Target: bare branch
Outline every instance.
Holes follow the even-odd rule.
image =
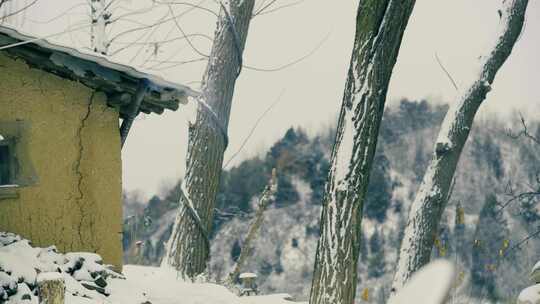
[[[524,137],[529,139],[535,143],[540,145],[540,139],[533,135],[529,132],[528,127],[524,118],[522,114],[520,112],[520,121],[522,126],[522,130],[518,133],[517,134],[513,134],[510,129],[507,132],[507,136],[508,136],[514,139],[520,139],[518,138]]]
[[[26,5],[22,8],[19,9],[14,12],[12,12],[6,15],[2,16],[0,22],[3,22],[5,19],[18,14],[22,12],[32,6],[37,2],[37,0],[33,0],[32,2]],[[2,3],[0,3],[0,5],[4,3],[6,3],[4,2]]]
[[[161,18],[160,18],[158,22],[149,25],[131,29],[127,30],[116,35],[110,39],[109,44],[110,44],[120,37],[132,33],[144,30],[147,30],[154,27],[168,22],[172,20],[178,16],[174,16],[170,18],[165,18],[170,15],[168,13]]]
[[[54,33],[52,34],[37,38],[35,38],[6,45],[2,46],[0,46],[0,50],[8,49],[10,48],[32,43],[42,40],[54,37],[73,32],[91,27],[91,24],[86,24],[83,26],[73,28],[69,28],[61,32]]]
[[[449,79],[452,83],[457,92],[459,89],[456,83],[451,75],[444,66],[439,58],[437,53],[435,53],[435,57],[439,65]]]
[[[171,5],[183,5],[192,7],[194,9],[199,9],[202,11],[208,12],[216,17],[220,16],[218,15],[219,14],[210,9],[202,6],[201,4],[205,2],[205,0],[203,1],[198,2],[200,3],[195,4],[184,2],[166,1],[162,1],[154,0],[155,3],[162,4],[170,6]]]
[[[300,4],[304,2],[306,0],[300,0],[295,2],[287,4],[286,4],[276,7],[272,9],[267,9],[253,16],[253,17],[270,14],[280,10],[292,7]]]
[[[187,37],[194,38],[203,38],[208,41],[212,42],[213,41],[211,37],[207,35],[198,33],[193,33],[195,34],[189,34],[185,36],[181,36],[173,38],[168,39],[149,42],[140,42],[136,41],[132,42],[115,42],[115,44],[138,45],[146,45],[159,44],[161,45],[166,44],[177,41],[186,39]]]
[[[531,234],[530,234],[526,237],[520,241],[518,243],[507,250],[505,251],[504,256],[505,257],[506,257],[510,254],[509,253],[516,249],[519,249],[521,246],[522,245],[531,239],[539,235],[540,235],[540,230],[539,230],[535,232]]]
[[[149,35],[147,36],[146,41],[147,43],[149,39],[154,36],[155,33],[161,25],[160,25],[153,27],[153,28]],[[141,45],[141,46],[134,56],[131,58],[130,63],[132,63],[138,56],[142,51],[144,49],[144,45]]]
[[[36,20],[28,18],[26,19],[30,22],[38,24],[46,24],[52,22],[61,18],[65,16],[70,12],[75,9],[79,7],[84,7],[88,4],[84,3],[80,3],[78,4],[73,6],[69,8],[63,12],[58,15],[47,20]],[[0,6],[1,8],[1,3]]]
[[[209,58],[203,57],[199,58],[193,59],[192,60],[180,61],[172,65],[158,68],[159,64],[151,67],[148,67],[148,69],[155,70],[164,70],[173,68],[186,64],[200,62],[205,61]]]
[[[531,199],[535,197],[536,196],[540,196],[540,190],[535,190],[537,191],[533,191],[523,192],[516,195],[512,195],[506,202],[502,204],[500,210],[499,208],[498,212],[501,212],[512,203],[516,201],[520,201],[524,199]]]
[[[301,62],[310,57],[318,51],[328,39],[330,37],[330,33],[324,38],[323,39],[319,44],[307,54],[297,59],[293,60],[293,61],[280,66],[272,68],[263,68],[247,65],[243,65],[244,68],[251,70],[262,72],[274,72],[281,71],[285,69],[295,65]]]
[[[239,148],[229,159],[225,164],[223,168],[226,169],[231,161],[240,153],[254,132],[260,122],[266,115],[281,99],[284,93],[284,89],[282,91],[276,100],[260,115],[251,129],[248,135],[243,141]]]
[[[252,18],[263,12],[270,7],[279,0],[272,0],[265,5],[264,1],[261,5],[261,8],[260,8],[257,10],[255,12],[252,17]]]
[[[203,57],[209,57],[207,56],[209,55],[205,54],[196,48],[186,34],[180,25],[177,19],[178,18],[173,18],[173,20],[175,24],[178,29],[182,34],[182,35],[193,50],[198,54]],[[171,14],[174,15],[174,11],[172,9],[171,5],[168,5],[168,8]]]

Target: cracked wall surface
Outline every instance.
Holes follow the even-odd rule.
[[[94,92],[81,84],[63,79],[36,69],[30,69],[24,62],[11,60],[0,53],[0,122],[21,120],[29,124],[21,136],[18,145],[25,148],[37,175],[38,181],[35,185],[18,188],[19,199],[0,199],[0,230],[18,233],[31,240],[35,245],[42,246],[56,245],[61,251],[86,251],[97,252],[104,258],[104,262],[121,268],[122,262],[121,235],[122,228],[120,139],[118,129],[118,111],[107,106],[104,94]]]

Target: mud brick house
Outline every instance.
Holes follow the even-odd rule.
[[[122,268],[122,212],[121,149],[134,119],[140,112],[162,114],[165,109],[176,110],[196,93],[185,86],[172,83],[125,65],[114,63],[102,56],[84,53],[68,47],[56,45],[45,40],[22,34],[11,28],[0,26],[0,230],[17,233],[29,239],[37,246],[56,245],[61,251],[87,251],[96,252],[103,256],[105,262]]]

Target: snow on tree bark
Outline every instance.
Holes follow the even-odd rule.
[[[253,221],[250,226],[246,237],[244,240],[239,256],[232,270],[226,279],[226,286],[233,286],[238,277],[239,274],[247,259],[251,256],[253,249],[252,244],[257,235],[257,232],[261,226],[264,219],[264,213],[271,202],[275,200],[278,184],[276,174],[276,169],[273,169],[270,181],[262,193]]]
[[[368,184],[369,174],[374,155],[379,127],[383,112],[389,81],[397,58],[403,35],[415,2],[414,0],[362,0],[359,5],[356,23],[356,36],[338,124],[338,128],[331,158],[331,168],[326,185],[321,218],[321,235],[318,245],[310,300],[310,304],[353,303],[356,289],[357,267],[360,245],[362,208]]]
[[[222,5],[219,16],[213,44],[207,67],[203,79],[201,102],[197,112],[196,121],[189,126],[189,140],[186,164],[186,173],[184,181],[184,194],[180,200],[180,206],[162,265],[168,265],[177,269],[182,277],[193,278],[205,271],[209,255],[208,233],[211,231],[215,202],[218,189],[223,160],[223,154],[227,145],[227,131],[235,83],[242,65],[241,59],[247,36],[254,5],[254,0],[231,0],[228,8]]]
[[[101,54],[106,55],[107,53],[109,44],[107,39],[106,28],[108,24],[111,14],[107,11],[108,5],[106,4],[106,0],[90,0],[91,18],[91,47],[93,51]]]
[[[393,292],[399,290],[409,279],[413,273],[429,262],[432,249],[441,217],[448,200],[449,191],[460,155],[468,137],[476,113],[490,89],[497,72],[509,56],[522,31],[528,0],[502,0],[503,8],[498,12],[501,18],[501,27],[495,45],[483,59],[479,75],[462,94],[458,102],[450,108],[444,120],[435,145],[435,150],[431,161],[411,208],[400,251],[398,265],[393,282],[392,288]]]

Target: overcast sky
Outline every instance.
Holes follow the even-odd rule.
[[[358,1],[305,0],[299,5],[253,19],[249,34],[244,59],[245,64],[262,68],[275,68],[295,60],[317,49],[315,53],[299,63],[278,72],[261,72],[244,69],[237,83],[229,128],[230,143],[225,157],[226,161],[237,150],[261,113],[281,96],[280,100],[264,118],[234,163],[263,152],[291,126],[301,126],[312,134],[336,121],[351,53]],[[436,53],[462,89],[477,72],[479,56],[486,54],[486,47],[492,42],[499,19],[497,12],[501,0],[418,0],[407,29],[389,89],[388,104],[396,103],[400,98],[419,99],[426,98],[433,102],[455,102],[457,92],[436,62]],[[158,193],[184,174],[187,139],[187,122],[194,109],[189,106],[180,108],[177,112],[167,112],[160,116],[152,115],[142,117],[136,121],[123,152],[123,166],[124,188],[129,191],[140,190],[147,195]],[[534,116],[540,109],[540,91],[536,86],[540,84],[540,2],[532,0],[529,5],[525,30],[512,55],[498,74],[492,90],[480,111],[481,116],[493,115],[515,119],[516,110]],[[23,29],[38,36],[62,31],[71,24],[83,25],[88,21],[81,6],[60,19],[44,24],[34,22],[53,17],[82,1],[56,0],[40,0],[27,14]],[[205,64],[201,62],[152,71],[174,81],[190,85],[197,89]],[[215,17],[208,13],[193,11],[181,18],[182,25],[187,32],[212,35],[215,27]],[[154,58],[149,57],[150,48],[135,48],[115,55],[114,60],[150,67]],[[197,58],[196,54],[184,45],[178,48],[160,49],[159,58],[178,61]],[[88,40],[88,29],[52,38],[64,43],[83,44]],[[174,25],[170,23],[153,32],[149,31],[144,41],[152,41],[158,37],[169,37]],[[146,15],[137,15],[135,21],[145,22],[168,11],[166,7]],[[192,40],[196,47],[206,52],[210,47],[209,40]],[[126,7],[136,7],[149,2],[145,0],[123,1]],[[116,31],[135,26],[126,22],[117,26]],[[205,1],[207,7],[216,8],[212,1]],[[295,0],[280,0],[284,4]]]

